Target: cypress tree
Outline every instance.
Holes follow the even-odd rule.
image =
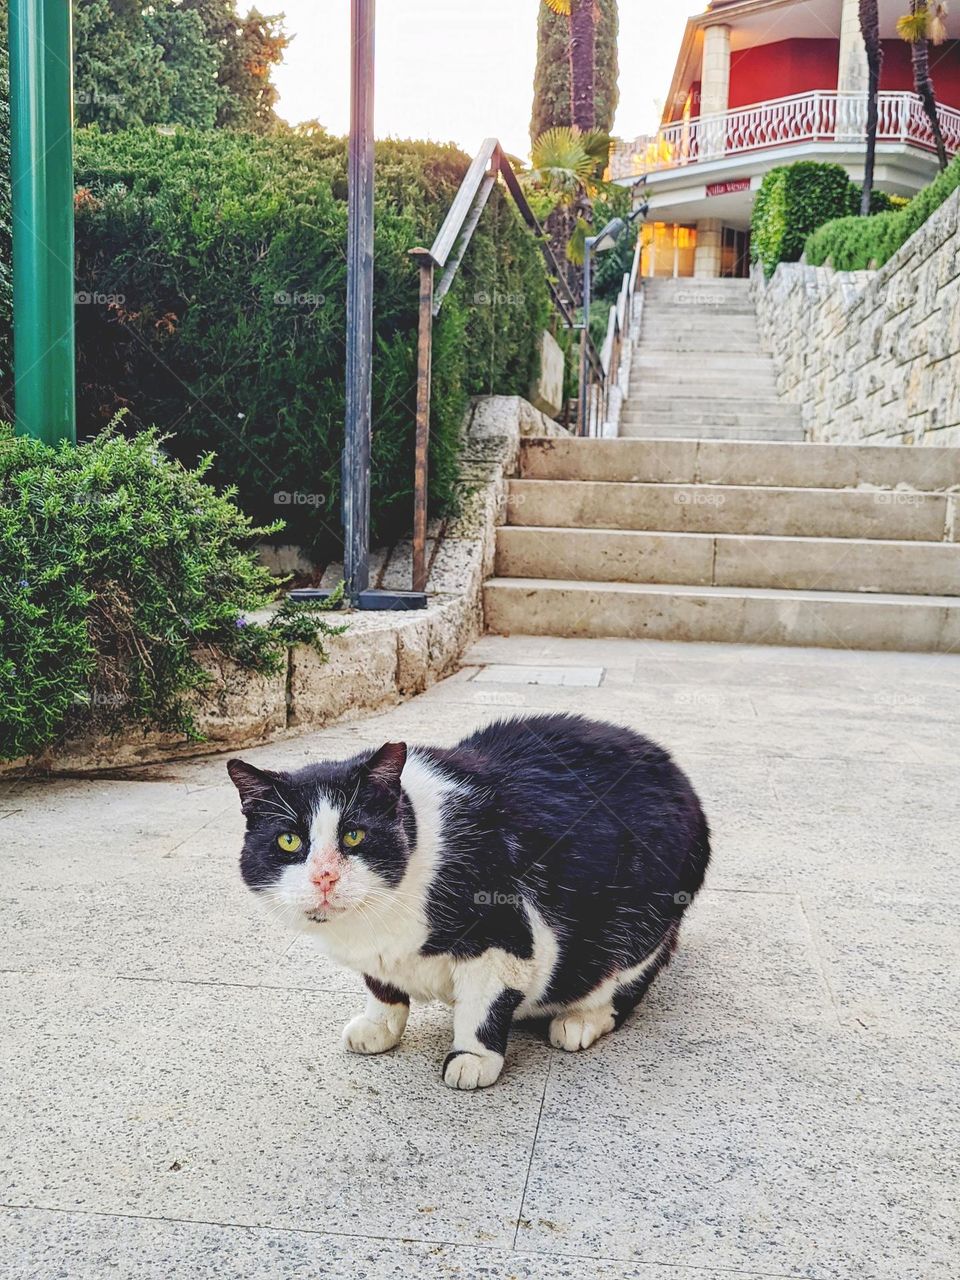
[[[532,143],[548,128],[573,124],[570,67],[570,18],[553,13],[546,4],[540,3],[538,22],[538,51],[534,85],[534,100],[530,131]],[[602,132],[611,132],[619,98],[618,83],[619,66],[617,45],[619,30],[618,0],[596,0],[597,15],[595,55],[595,128]]]

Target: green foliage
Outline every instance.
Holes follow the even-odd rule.
[[[94,431],[122,407],[130,406],[132,423],[177,433],[170,445],[185,462],[212,450],[216,482],[237,483],[244,508],[261,523],[282,515],[289,525],[285,537],[334,555],[340,539],[339,497],[344,405],[346,154],[344,141],[314,130],[261,137],[234,132],[178,131],[171,137],[147,130],[108,134],[83,129],[77,135],[77,290],[94,301],[77,307],[79,428]],[[490,200],[435,329],[430,475],[433,511],[441,516],[456,507],[461,421],[469,395],[491,392],[526,394],[536,371],[538,336],[549,317],[549,297],[541,252],[499,189]],[[418,277],[407,251],[433,239],[469,163],[453,146],[389,142],[378,145],[372,514],[374,540],[392,538],[409,527],[412,496]]]
[[[534,86],[534,100],[530,131],[532,143],[550,128],[572,125],[570,69],[570,41],[569,18],[553,13],[545,3],[540,3],[538,20],[538,50]],[[619,97],[618,80],[619,70],[617,45],[619,28],[618,0],[598,0],[595,59],[596,129],[608,134],[612,129]]]
[[[0,760],[35,754],[74,731],[93,726],[109,732],[131,723],[197,737],[188,699],[209,679],[199,657],[229,657],[257,672],[281,671],[287,644],[294,640],[313,643],[322,651],[323,638],[342,629],[330,626],[323,613],[288,604],[266,627],[247,620],[246,613],[270,603],[278,585],[248,548],[262,533],[237,508],[230,493],[219,494],[205,481],[210,459],[189,471],[165,455],[162,438],[151,430],[128,440],[109,429],[88,444],[54,448],[3,427],[0,438]]]
[[[808,235],[825,222],[851,212],[855,189],[842,165],[802,161],[772,169],[765,175],[754,204],[751,222],[751,251],[753,258],[761,263],[767,276],[771,275],[779,262],[799,261]]]
[[[288,42],[280,16],[263,16],[254,9],[243,19],[237,13],[235,0],[99,0],[74,0],[74,59],[76,115],[78,124],[94,124],[104,131],[152,124],[209,127],[220,125],[263,131],[276,127],[276,92],[269,79]]]
[[[830,264],[838,270],[859,270],[883,266],[960,184],[960,155],[905,206],[869,218],[847,217],[832,221],[821,227],[807,239],[805,251],[807,261],[814,265]]]

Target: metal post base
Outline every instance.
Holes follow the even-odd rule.
[[[352,603],[354,608],[364,611],[400,611],[427,608],[428,598],[426,593],[409,591],[391,591],[379,589],[369,589],[360,593],[354,603],[346,600],[337,608],[348,606]],[[333,594],[331,590],[316,588],[303,588],[294,590],[288,593],[290,599],[296,602],[320,601],[328,599]]]

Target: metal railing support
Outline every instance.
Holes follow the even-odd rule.
[[[413,552],[412,588],[417,592],[425,592],[427,579],[426,548],[429,444],[432,370],[432,340],[434,297],[434,261],[428,250],[413,250],[420,260],[420,283],[417,363],[417,399],[416,414]]]

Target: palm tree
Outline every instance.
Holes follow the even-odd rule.
[[[910,0],[910,13],[900,18],[897,23],[897,32],[911,47],[911,54],[915,88],[930,122],[941,170],[947,168],[948,158],[936,107],[936,101],[929,63],[929,48],[931,44],[939,45],[946,39],[945,17],[947,13],[947,4],[942,0]]]
[[[531,156],[531,169],[526,178],[526,183],[542,192],[552,206],[546,220],[546,230],[559,262],[566,266],[565,277],[571,293],[578,299],[580,294],[580,273],[575,268],[583,262],[583,239],[589,232],[593,217],[593,201],[602,185],[598,175],[606,164],[610,141],[609,135],[593,132],[583,133],[577,127],[558,126],[543,133],[534,144]]]
[[[595,82],[596,14],[595,0],[543,0],[552,13],[569,17],[570,36],[571,94],[571,123],[584,133],[593,131],[596,121]]]
[[[866,152],[864,176],[860,210],[861,216],[868,216],[871,210],[878,122],[878,96],[883,53],[880,35],[878,0],[859,0],[859,18],[861,31],[866,50],[868,69],[868,89],[866,135]]]

